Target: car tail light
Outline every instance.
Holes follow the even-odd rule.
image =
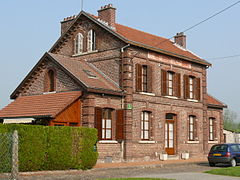
[[[228,151],[224,157],[230,157],[231,155],[230,151],[229,153]]]
[[[209,152],[208,157],[211,157],[212,155],[212,153],[210,153]]]

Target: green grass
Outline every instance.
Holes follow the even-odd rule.
[[[172,179],[155,178],[111,178],[109,179],[97,179],[100,180],[174,180]]]
[[[218,175],[220,175],[233,176],[240,177],[240,166],[236,167],[231,167],[227,168],[215,169],[207,171],[204,172],[206,173]]]

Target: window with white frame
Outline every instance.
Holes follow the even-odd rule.
[[[87,47],[88,52],[90,52],[96,50],[96,37],[95,32],[92,28],[88,33],[88,49]]]
[[[215,137],[214,138],[214,134],[215,126],[214,128],[215,124],[215,118],[211,118],[213,117],[209,118],[209,141],[214,141]]]
[[[143,111],[141,114],[141,140],[149,140],[150,138],[150,117],[151,113],[147,111]]]
[[[194,77],[190,76],[189,79],[189,97],[190,99],[194,99]]]
[[[83,35],[80,33],[79,32],[76,36],[75,40],[75,44],[73,45],[75,45],[74,49],[74,53],[77,54],[79,54],[83,52]]]
[[[174,72],[168,71],[167,74],[167,95],[172,96],[173,96],[173,82]]]
[[[111,140],[112,138],[112,109],[105,108],[107,109],[103,109],[102,114],[102,139],[105,140]]]
[[[197,131],[196,133],[197,130],[196,125],[196,116],[190,115],[189,118],[189,129],[188,127],[189,133],[189,141],[193,141],[196,140],[197,136],[196,138],[197,135]]]

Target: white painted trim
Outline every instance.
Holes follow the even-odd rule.
[[[155,96],[155,94],[153,93],[141,92],[139,92],[139,94],[152,96]]]
[[[199,144],[199,141],[187,141],[188,144]]]
[[[95,51],[89,51],[85,52],[72,55],[72,57],[75,57],[85,55],[95,53],[99,51],[97,50],[93,50]]]
[[[8,119],[4,119],[3,124],[12,124],[27,123],[32,123],[32,121],[36,120],[33,118],[10,118]]]
[[[208,141],[209,144],[217,144],[219,142],[217,141]]]
[[[164,96],[164,97],[172,99],[178,99],[178,97],[174,96]]]
[[[155,144],[157,142],[155,141],[149,141],[145,140],[147,141],[140,141],[137,143],[142,144]]]
[[[200,102],[198,100],[192,99],[187,99],[187,101],[194,102]]]
[[[118,144],[118,141],[114,140],[102,140],[97,143],[104,144]]]

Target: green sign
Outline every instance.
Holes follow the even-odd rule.
[[[133,108],[132,104],[127,104],[127,108],[128,110],[132,110]]]

